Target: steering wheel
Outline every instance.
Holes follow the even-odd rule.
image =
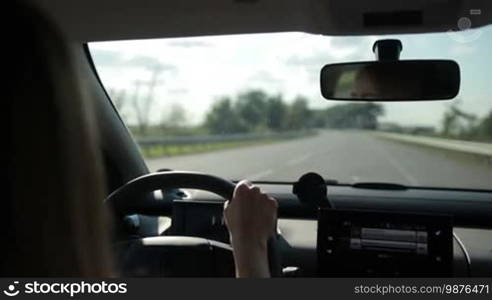
[[[184,188],[204,190],[218,195],[227,200],[231,200],[235,186],[233,182],[216,176],[194,172],[169,171],[147,174],[134,179],[125,184],[109,195],[105,202],[109,207],[115,218],[123,219],[125,215],[138,214],[159,216],[168,215],[172,212],[172,201],[158,201],[150,197],[145,196],[157,190],[164,190]],[[125,263],[126,267],[137,268],[140,263],[146,263],[155,264],[155,261],[144,261],[150,257],[157,259],[161,265],[170,265],[162,262],[162,256],[169,255],[176,257],[180,257],[184,264],[190,263],[190,258],[217,259],[227,253],[231,254],[229,259],[232,259],[231,247],[219,242],[196,237],[182,237],[160,236],[156,237],[138,239],[125,243],[122,255],[125,262],[132,261],[129,263]],[[268,260],[271,277],[277,277],[281,275],[281,266],[276,242],[277,235],[276,230],[268,241]],[[170,273],[166,270],[160,270],[157,272],[164,275],[191,276],[196,276],[197,274]],[[196,264],[201,262],[194,261],[192,265],[196,268]],[[207,267],[212,267],[209,260]],[[133,273],[130,275],[139,275]]]

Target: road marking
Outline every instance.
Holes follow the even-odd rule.
[[[248,180],[252,181],[260,179],[273,173],[273,170],[271,169],[270,169],[257,173],[253,174],[245,177],[246,180]]]
[[[370,142],[373,145],[372,148],[379,151],[399,173],[405,177],[405,179],[409,181],[411,185],[416,186],[420,185],[420,184],[416,178],[412,175],[391,155],[386,151],[383,148],[383,147],[374,141],[367,137],[366,137]]]
[[[396,168],[413,186],[417,186],[420,185],[417,179],[412,175],[395,160],[390,154],[385,151],[384,152],[387,157],[386,157],[392,166]]]
[[[287,165],[294,166],[292,165],[297,165],[303,162],[312,156],[314,155],[311,153],[309,153],[307,154],[297,158],[292,159],[287,162]]]

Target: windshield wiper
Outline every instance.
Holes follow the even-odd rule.
[[[373,182],[360,182],[350,185],[354,188],[367,189],[388,190],[407,190],[408,188],[407,186],[400,184],[393,183]]]

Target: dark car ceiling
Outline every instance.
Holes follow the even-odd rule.
[[[492,1],[488,0],[321,0],[180,0],[172,1],[160,0],[31,0],[52,16],[72,39],[83,42],[92,41],[209,35],[268,32],[299,31],[329,35],[360,35],[398,33],[441,32],[457,29],[457,23],[460,18],[469,17],[472,27],[478,27],[492,23]],[[470,9],[480,10],[480,15],[470,15]]]

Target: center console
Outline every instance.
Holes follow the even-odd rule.
[[[376,211],[342,210],[326,208],[319,209],[317,241],[318,275],[322,277],[452,277],[453,267],[453,245],[452,220],[450,216],[442,215],[408,214]]]

